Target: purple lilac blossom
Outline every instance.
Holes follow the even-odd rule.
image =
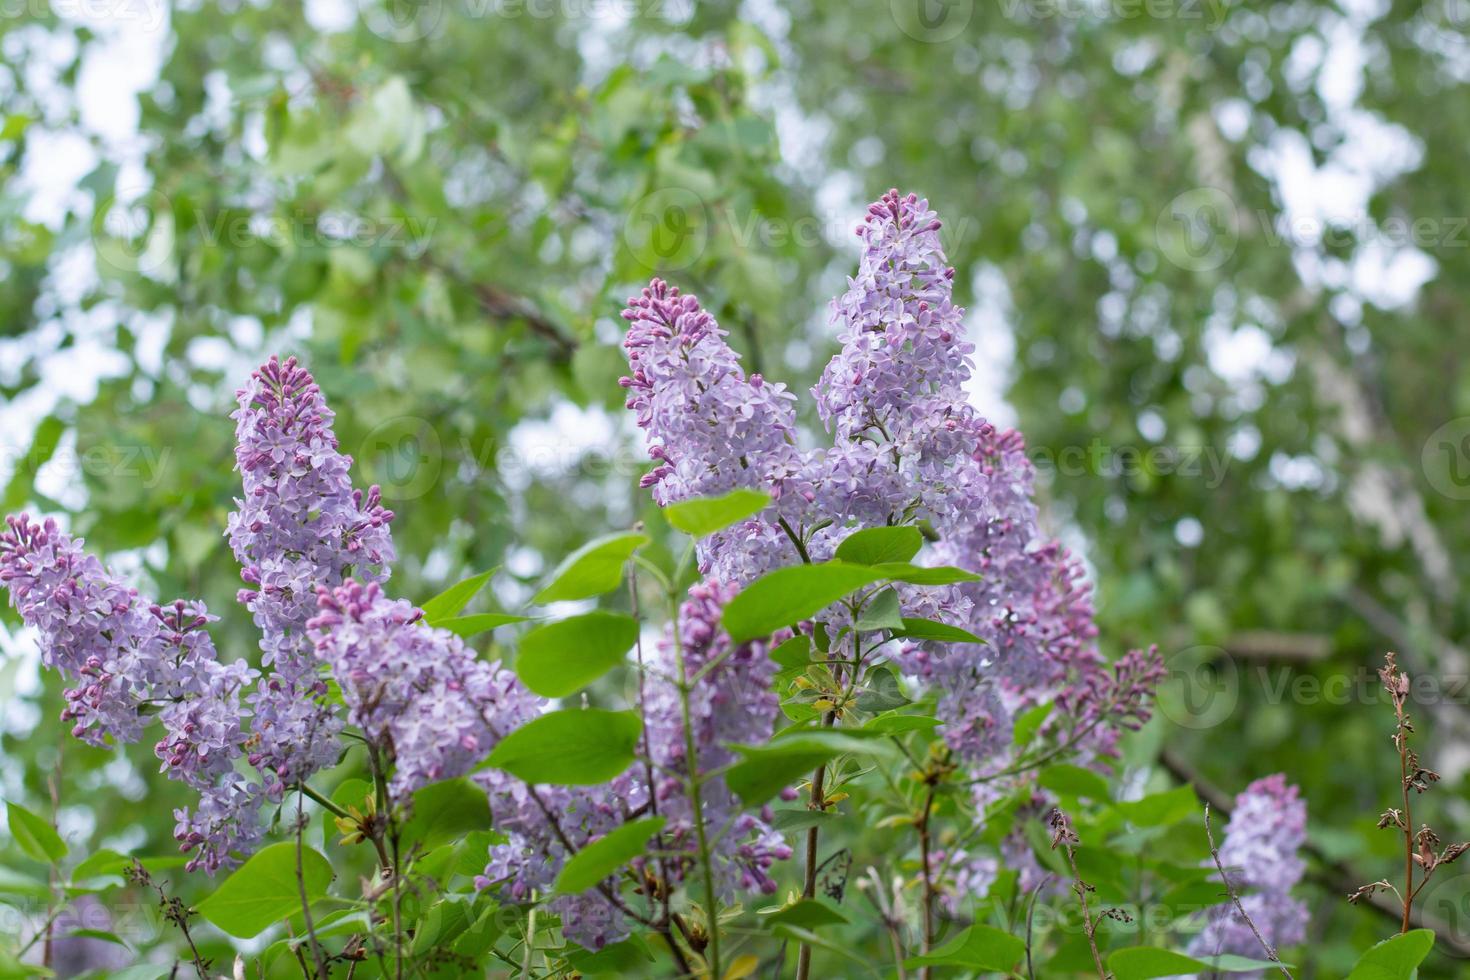
[[[338,756],[341,721],[323,700],[326,690],[305,624],[315,614],[317,589],[336,587],[352,576],[367,581],[384,580],[395,557],[389,527],[394,514],[383,507],[376,486],[365,494],[351,487],[351,458],[341,453],[332,426],[334,416],[310,374],[292,358],[283,363],[273,356],[238,393],[236,466],[242,476],[243,494],[229,520],[228,535],[248,587],[239,596],[261,630],[262,664],[271,670],[251,697],[254,741],[249,761],[261,771],[268,797],[278,801],[286,787],[333,763]]]
[[[221,664],[205,626],[212,619],[201,604],[179,601],[167,606],[152,605],[106,570],[99,561],[51,520],[39,524],[24,515],[8,517],[6,531],[0,535],[0,578],[21,618],[39,634],[42,662],[78,685],[66,691],[63,719],[74,721],[73,735],[92,745],[139,740],[148,708],[156,706],[164,734],[154,748],[163,772],[200,792],[199,807],[175,810],[176,836],[185,852],[196,851],[187,867],[214,870],[234,864],[234,853],[252,850],[261,833],[256,813],[258,786],[236,773],[234,766],[247,737],[241,725],[240,695],[257,675],[241,660]]]
[[[1299,853],[1306,840],[1307,808],[1297,786],[1288,784],[1282,773],[1255,780],[1237,798],[1218,853],[1232,884],[1239,892],[1242,906],[1273,949],[1303,943],[1309,916],[1305,902],[1291,897],[1291,889],[1302,879],[1306,867]],[[1261,946],[1250,927],[1229,902],[1209,912],[1204,929],[1192,940],[1187,952],[1195,957],[1228,954],[1262,958]],[[1242,976],[1263,977],[1264,972]]]
[[[794,396],[782,385],[766,381],[759,374],[745,375],[737,355],[725,341],[726,333],[693,297],[655,278],[621,314],[630,324],[624,344],[631,373],[620,382],[628,391],[627,405],[648,435],[649,455],[659,464],[641,480],[661,505],[693,497],[721,494],[737,488],[759,488],[777,498],[768,518],[744,522],[715,536],[714,542],[701,548],[701,570],[725,581],[732,574],[747,582],[752,569],[763,570],[781,565],[791,546],[775,522],[777,515],[799,518],[815,498],[808,474],[813,462],[795,446]]]
[[[953,565],[978,573],[981,581],[946,587],[899,587],[905,614],[956,624],[982,637],[985,645],[903,642],[889,655],[902,671],[936,691],[943,736],[956,755],[982,776],[999,772],[1010,763],[1013,717],[1034,705],[1056,703],[1045,730],[1063,736],[1084,760],[1112,754],[1120,729],[1134,728],[1148,717],[1147,699],[1163,670],[1156,652],[1133,653],[1110,666],[1096,648],[1091,595],[1078,558],[1040,534],[1033,496],[1034,473],[1019,432],[999,430],[976,414],[965,393],[974,348],[964,340],[963,313],[952,301],[954,272],[946,263],[938,233],[941,225],[924,200],[892,191],[871,206],[857,233],[863,244],[858,273],[831,308],[842,346],[812,391],[832,447],[803,453],[795,448],[789,395],[766,399],[771,383],[746,384],[722,332],[697,302],[656,280],[628,306],[629,400],[659,465],[645,480],[660,505],[743,486],[770,492],[775,503],[760,515],[699,543],[700,568],[707,576],[737,586],[798,559],[827,560],[851,530],[894,524],[926,524],[938,538],[920,557],[921,563]],[[982,890],[984,868],[964,863],[942,887],[953,897]],[[1008,788],[995,781],[977,784],[975,801],[981,811]],[[833,657],[850,656],[850,637],[833,644]],[[850,626],[837,610],[828,627]],[[807,554],[799,556],[792,535],[802,540]]]
[[[937,850],[930,854],[931,877],[935,881],[939,905],[950,919],[961,919],[969,913],[973,902],[986,896],[998,877],[1001,867],[999,859],[993,855],[970,853],[963,849],[952,852]]]
[[[542,703],[499,663],[482,661],[454,633],[422,624],[422,612],[407,601],[387,598],[377,583],[349,582],[334,589],[318,590],[319,613],[306,624],[316,658],[329,667],[341,687],[351,723],[360,727],[368,742],[380,748],[394,768],[387,787],[394,802],[407,803],[413,792],[427,784],[464,775],[485,757],[504,734],[535,717]]]
[[[63,720],[74,722],[72,735],[91,745],[104,746],[109,738],[122,744],[139,740],[144,722],[139,710],[163,672],[157,620],[136,592],[106,570],[98,559],[84,551],[83,543],[60,531],[52,518],[38,524],[24,514],[7,518],[5,533],[0,534],[0,582],[9,590],[11,605],[38,635],[42,665],[58,670],[74,686],[64,692]]]
[[[954,272],[945,262],[936,216],[919,197],[891,191],[871,206],[857,233],[863,244],[858,273],[831,308],[842,346],[813,390],[819,414],[833,438],[831,449],[803,452],[795,448],[790,395],[767,380],[745,379],[722,331],[695,300],[656,280],[624,311],[631,375],[623,381],[658,466],[645,480],[660,505],[743,486],[767,490],[776,502],[759,516],[700,542],[700,567],[709,576],[738,586],[798,557],[788,529],[803,540],[810,559],[824,561],[852,529],[923,521],[938,537],[919,561],[961,567],[981,575],[981,581],[945,587],[900,587],[905,614],[946,621],[985,639],[985,645],[907,642],[891,654],[900,670],[937,690],[944,737],[959,757],[984,770],[1004,769],[1014,713],[1045,702],[1085,710],[1076,723],[1080,751],[1095,756],[1110,753],[1118,725],[1130,727],[1146,717],[1141,685],[1121,687],[1096,647],[1090,589],[1076,556],[1040,534],[1033,497],[1034,472],[1019,433],[998,430],[976,414],[965,395],[974,347],[964,340],[963,311],[952,303]],[[1126,668],[1128,676],[1157,677],[1157,658],[1151,652]],[[1105,691],[1133,700],[1121,705],[1097,696]]]

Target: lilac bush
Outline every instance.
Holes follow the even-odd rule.
[[[188,870],[238,869],[222,891],[291,886],[284,948],[312,978],[373,961],[384,974],[484,973],[488,957],[527,975],[570,975],[662,951],[678,976],[751,976],[761,959],[729,945],[776,938],[808,980],[820,929],[841,921],[848,880],[863,881],[900,968],[928,977],[932,966],[1016,972],[1050,936],[1005,936],[1019,903],[1079,901],[1094,966],[1105,977],[1106,924],[1129,920],[1082,877],[1095,834],[1138,856],[1137,872],[1170,884],[1199,878],[1195,857],[1142,856],[1158,821],[1180,822],[1178,801],[1133,777],[1114,789],[1124,734],[1148,724],[1164,665],[1154,649],[1104,657],[1082,561],[1043,531],[1023,438],[983,420],[966,398],[973,357],[934,214],[918,196],[889,192],[866,211],[857,271],[830,309],[839,349],[810,393],[822,433],[801,433],[795,393],[743,368],[714,317],[693,297],[656,278],[627,304],[627,398],[655,464],[641,484],[689,540],[683,560],[656,551],[642,528],[593,542],[563,563],[523,616],[459,616],[488,576],[477,576],[420,606],[389,593],[393,516],[376,488],[356,490],[322,391],[296,360],[270,358],[236,395],[236,462],[242,489],[225,529],[246,586],[237,593],[257,629],[258,663],[219,658],[203,604],[147,601],[53,522],[12,516],[0,536],[0,584],[39,642],[42,663],[66,679],[64,718],[92,746],[137,742],[155,724],[159,768],[199,797],[174,815]],[[1227,902],[1192,921],[1191,956],[1255,955],[1304,941],[1307,907],[1291,893],[1304,876],[1305,804],[1280,774],[1255,782],[1237,799],[1219,856],[1249,921]],[[171,899],[140,862],[126,876],[155,890],[204,978],[212,970],[187,928],[194,909]],[[885,842],[863,870],[825,828],[858,822]],[[253,940],[265,927],[206,897],[196,911],[231,936]],[[342,831],[333,862],[314,848],[306,831],[317,816]],[[525,619],[548,620],[478,645],[469,637]],[[980,936],[936,954],[949,924]],[[730,507],[729,520],[687,523],[700,507]],[[559,619],[558,600],[603,604]],[[627,698],[604,678],[622,667]],[[1414,781],[1431,775],[1405,754]]]

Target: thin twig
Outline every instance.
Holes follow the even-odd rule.
[[[693,729],[688,678],[682,638],[680,634],[678,597],[670,590],[669,597],[672,608],[672,644],[677,661],[678,689],[688,771],[688,784],[687,788],[694,826],[699,859],[704,875],[708,947],[707,963],[712,977],[722,977],[718,896],[714,875],[714,866],[702,803],[697,741]]]
[[[1204,824],[1211,855],[1218,870],[1227,893],[1236,911],[1246,923],[1268,957],[1288,980],[1292,980],[1292,975],[1288,968],[1282,963],[1274,946],[1267,941],[1245,909],[1231,880],[1225,869],[1213,836],[1210,817],[1210,805],[1206,803],[1204,809]]]
[[[631,612],[639,627],[635,640],[635,647],[638,676],[638,711],[643,723],[642,738],[646,778],[649,789],[648,806],[650,814],[658,816],[656,785],[646,712],[646,670],[643,652],[639,593],[637,585],[637,567],[629,564],[628,578]],[[656,893],[649,895],[650,914],[661,896],[662,913],[657,928],[669,947],[681,976],[691,973],[689,964],[670,927],[672,891],[667,856],[661,853],[658,858],[659,880]],[[661,829],[655,836],[656,847],[662,853],[666,848],[664,835]]]
[[[1308,868],[1308,879],[1331,892],[1345,894],[1355,891],[1366,876],[1356,869],[1329,856],[1309,840],[1301,850],[1319,866]],[[1197,794],[1228,819],[1234,809],[1229,796],[1195,770],[1185,758],[1172,750],[1165,749],[1160,756],[1160,763],[1177,779],[1192,786]],[[1453,929],[1416,908],[1411,911],[1411,923],[1415,929],[1431,929],[1437,934],[1436,950],[1458,959],[1470,959],[1470,943],[1456,938]],[[1359,904],[1396,923],[1400,922],[1401,906],[1382,894],[1364,894]]]
[[[935,897],[935,885],[931,867],[931,845],[930,822],[935,796],[935,786],[932,782],[928,785],[920,819],[916,825],[920,841],[923,895],[922,899],[923,905],[921,914],[922,930],[920,950],[923,957],[929,954],[933,937],[933,909]],[[921,968],[920,975],[921,980],[930,980],[931,967],[926,965]]]
[[[1031,892],[1027,910],[1026,925],[1026,950],[1027,972],[1029,980],[1035,980],[1033,957],[1033,931],[1034,913],[1037,899],[1041,891],[1052,879],[1053,875],[1047,873]]]
[[[1078,896],[1083,917],[1085,934],[1100,980],[1111,980],[1105,967],[1095,938],[1097,926],[1092,917],[1087,896],[1094,888],[1082,878],[1076,861],[1074,846],[1081,842],[1066,816],[1058,807],[1051,811],[1050,823],[1052,831],[1051,846],[1053,850],[1061,848],[1067,857],[1073,876],[1072,890]]]
[[[303,831],[305,823],[303,812],[303,793],[299,791],[297,795],[295,847],[295,873],[299,898],[302,906],[303,922],[317,971],[317,975],[325,980],[330,976],[322,950],[315,935],[313,919],[304,879],[303,860]]]

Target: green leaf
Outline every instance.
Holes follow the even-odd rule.
[[[456,616],[436,621],[432,625],[445,629],[463,638],[511,624],[528,621],[529,617],[497,613],[484,613],[465,616]]]
[[[722,620],[732,639],[738,643],[765,637],[784,627],[801,622],[854,591],[883,577],[872,568],[829,561],[822,564],[793,566],[775,570],[755,580],[726,605]]]
[[[71,881],[83,881],[87,879],[106,876],[121,876],[123,870],[130,866],[132,859],[114,850],[103,848],[90,855],[77,865],[71,872]]]
[[[144,963],[109,972],[106,974],[109,980],[161,980],[175,972],[172,967]]]
[[[455,941],[454,950],[457,954],[474,959],[484,955],[495,943],[504,931],[505,927],[501,907],[493,904],[482,912],[463,932]]]
[[[491,829],[491,812],[486,794],[479,786],[467,779],[459,778],[431,784],[413,793],[413,815],[404,825],[401,832],[405,840],[419,843],[426,852],[456,840],[471,832]]]
[[[623,977],[648,975],[649,965],[655,958],[643,941],[635,936],[596,951],[584,950],[568,947],[567,962],[582,976],[608,976]]]
[[[87,928],[79,928],[65,934],[69,937],[88,938],[110,943],[130,950],[129,944],[114,933],[106,930]]]
[[[1193,788],[1187,785],[1150,795],[1139,800],[1115,804],[1114,809],[1131,823],[1144,827],[1156,827],[1176,823],[1199,812],[1200,804]]]
[[[758,513],[771,503],[769,494],[749,489],[738,489],[722,496],[696,498],[669,505],[663,511],[666,520],[676,529],[697,538],[712,534]]]
[[[433,626],[439,626],[446,620],[457,616],[490,579],[496,570],[492,569],[478,574],[457,583],[438,595],[422,604],[425,622]]]
[[[10,832],[16,843],[25,854],[42,863],[55,864],[62,860],[68,853],[67,845],[48,822],[20,805],[7,802],[7,815]]]
[[[623,567],[635,551],[649,542],[648,536],[640,533],[621,533],[599,538],[589,542],[567,557],[553,573],[550,583],[535,596],[534,603],[542,605],[554,602],[590,598],[616,589],[623,581]]]
[[[1208,973],[1237,973],[1276,969],[1276,965],[1270,962],[1229,955],[1201,959],[1158,947],[1136,946],[1116,950],[1108,956],[1107,965],[1117,980],[1151,980],[1155,978]]]
[[[920,585],[944,585],[980,581],[982,577],[960,568],[948,566],[926,567],[918,566],[907,563],[890,563],[872,566],[873,570],[880,573],[884,579]]]
[[[849,923],[850,919],[826,903],[813,899],[802,899],[791,905],[781,908],[767,917],[766,921],[768,925],[787,924],[805,929],[815,929],[828,925],[837,925]]]
[[[810,663],[811,640],[807,635],[797,635],[787,640],[770,651],[770,658],[780,666],[787,669],[803,669]]]
[[[887,735],[918,731],[932,731],[942,723],[936,718],[920,715],[910,715],[890,714],[877,717],[862,726],[861,731],[874,732]]]
[[[838,815],[830,811],[803,809],[775,809],[772,825],[774,829],[782,833],[791,833],[831,822],[838,819]]]
[[[886,752],[884,740],[856,738],[842,733],[823,730],[812,730],[774,739],[765,745],[735,747],[743,759],[725,772],[726,785],[749,806],[759,806],[797,779],[844,752]]]
[[[0,865],[0,895],[25,897],[44,900],[52,896],[52,888],[48,881],[32,877],[22,872]]]
[[[543,625],[528,632],[521,640],[515,666],[517,675],[535,693],[551,698],[564,697],[588,685],[621,662],[638,637],[639,623],[629,616],[609,612],[595,611],[590,613]]]
[[[308,900],[313,902],[325,896],[333,876],[331,865],[319,851],[309,847],[302,847],[302,881],[298,883],[296,872],[297,853],[296,843],[287,841],[269,846],[255,854],[225,880],[197,906],[197,912],[228,935],[243,939],[253,938],[275,923],[301,910],[300,885],[304,885]]]
[[[470,902],[450,898],[437,901],[430,905],[415,923],[413,941],[410,951],[413,956],[423,956],[430,953],[437,946],[453,942],[470,924]]]
[[[1358,961],[1349,975],[1347,980],[1411,980],[1417,968],[1425,959],[1433,947],[1435,936],[1433,930],[1419,929],[1381,942],[1369,949]]]
[[[864,959],[857,955],[850,944],[835,942],[810,930],[788,923],[776,923],[772,930],[775,935],[794,945],[802,944],[822,949],[857,963],[868,963]]]
[[[973,970],[1004,971],[1009,972],[1025,954],[1025,944],[1023,940],[1000,929],[976,923],[949,944],[925,956],[911,957],[905,961],[905,968],[942,965],[963,967]]]
[[[869,671],[864,688],[860,691],[857,701],[857,706],[864,711],[879,713],[900,708],[911,703],[910,699],[903,693],[899,681],[891,670],[885,666],[880,666]]]
[[[902,621],[902,628],[896,635],[914,639],[945,642],[984,643],[983,639],[968,631],[945,623],[925,619],[904,617]]]
[[[1084,797],[1103,802],[1108,801],[1111,796],[1107,782],[1095,772],[1070,764],[1058,764],[1047,767],[1040,772],[1038,780],[1043,787],[1057,793],[1071,796]]]
[[[1054,701],[1027,710],[1017,717],[1013,726],[1013,741],[1017,749],[1023,748],[1030,744],[1054,708]]]
[[[897,631],[902,630],[904,623],[901,613],[899,595],[894,589],[888,588],[879,592],[868,601],[860,612],[854,625],[857,630],[865,632],[889,629]]]
[[[555,883],[556,891],[566,894],[580,893],[592,888],[645,851],[647,842],[663,828],[667,820],[659,815],[620,826],[600,839],[584,847],[566,862]]]
[[[620,774],[633,762],[642,727],[638,714],[629,711],[617,712],[599,709],[568,709],[542,715],[504,737],[490,754],[487,764],[507,771],[529,783],[546,783],[566,785],[590,785],[605,782]]]
[[[909,526],[896,527],[880,527],[858,530],[843,540],[836,550],[835,556],[839,561],[868,566],[896,563],[907,563],[918,553],[923,543],[923,536],[917,528]]]

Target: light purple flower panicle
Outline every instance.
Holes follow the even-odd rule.
[[[1133,727],[1147,717],[1146,689],[1160,669],[1152,652],[1114,670],[1096,650],[1091,594],[1078,559],[1039,533],[1033,499],[1034,474],[1019,433],[998,430],[975,413],[966,394],[974,348],[964,338],[963,311],[953,304],[954,275],[939,244],[940,223],[923,198],[891,191],[870,207],[857,233],[863,245],[858,271],[831,309],[842,347],[827,366],[812,394],[833,441],[831,449],[802,453],[795,448],[790,395],[769,381],[745,380],[722,332],[696,302],[656,280],[627,309],[630,376],[623,381],[659,466],[645,479],[660,504],[744,486],[767,490],[776,503],[758,516],[700,542],[700,568],[710,577],[739,587],[774,567],[799,561],[793,533],[812,560],[823,561],[856,528],[922,523],[938,538],[918,558],[922,563],[958,566],[981,575],[980,581],[951,587],[900,587],[905,615],[941,620],[979,635],[985,645],[905,641],[890,656],[904,672],[937,689],[944,736],[957,755],[983,771],[1004,768],[1014,713],[1050,701],[1082,713],[1080,751],[1092,757],[1110,752],[1120,727]]]
[[[406,804],[415,790],[433,782],[464,775],[485,758],[502,736],[535,716],[542,702],[497,662],[482,661],[453,633],[421,624],[422,612],[405,600],[389,599],[377,584],[352,581],[335,589],[318,590],[319,614],[307,623],[317,658],[331,669],[349,709],[349,720],[363,730],[364,738],[385,752],[395,767],[388,788],[393,801]]]
[[[1240,893],[1241,904],[1267,942],[1277,949],[1304,942],[1309,916],[1306,904],[1289,893],[1304,875],[1305,865],[1299,853],[1306,840],[1307,808],[1297,786],[1289,784],[1282,773],[1255,780],[1238,796],[1219,851],[1220,861],[1226,868],[1232,884]],[[1229,902],[1210,911],[1204,928],[1192,941],[1187,951],[1196,957],[1226,954],[1262,958],[1261,946],[1250,927]],[[1264,972],[1241,976],[1263,978]]]
[[[60,531],[52,518],[38,524],[24,514],[8,517],[0,542],[0,582],[9,590],[11,605],[38,635],[42,663],[59,671],[74,686],[64,692],[63,720],[75,722],[71,734],[90,744],[101,746],[110,738],[121,743],[134,742],[141,736],[142,720],[138,709],[162,671],[157,622],[135,591],[107,572],[95,557],[85,552],[81,542]]]
[[[904,640],[887,650],[896,667],[937,692],[942,734],[959,759],[982,776],[997,773],[1011,763],[1013,717],[1032,706],[1055,703],[1046,731],[1064,727],[1083,761],[1113,754],[1119,734],[1148,720],[1150,695],[1163,673],[1156,651],[1134,652],[1110,665],[1096,648],[1092,598],[1079,559],[1040,533],[1033,496],[1034,472],[1019,433],[999,430],[976,414],[966,393],[975,348],[965,340],[964,312],[953,303],[954,272],[941,249],[939,221],[924,199],[891,191],[870,206],[857,233],[863,245],[857,273],[831,308],[841,345],[811,393],[832,441],[830,449],[798,450],[790,395],[779,385],[742,374],[724,333],[697,303],[657,279],[625,309],[630,376],[622,380],[657,465],[644,481],[660,505],[746,486],[770,493],[775,503],[759,515],[698,542],[700,571],[735,590],[777,566],[830,559],[841,541],[857,529],[909,523],[932,531],[919,563],[962,567],[981,576],[976,582],[940,587],[898,586],[904,615],[942,621],[975,633],[983,645]],[[985,889],[984,858],[966,859],[941,886],[956,905]],[[682,730],[654,689],[649,727],[656,760],[662,745],[675,766],[683,749],[659,733]],[[719,724],[756,724],[737,736],[752,742],[770,737],[765,713],[758,708],[715,712]],[[829,613],[832,658],[851,657],[853,637],[844,611]],[[710,789],[719,819],[734,820],[740,809],[718,780]],[[1024,777],[978,785],[978,807]],[[723,759],[720,738],[700,739],[700,759]],[[760,821],[746,813],[752,841],[767,841]],[[742,884],[766,887],[758,865]]]
[[[364,494],[351,486],[350,457],[340,453],[332,427],[334,416],[310,374],[292,358],[283,363],[273,356],[238,393],[236,459],[244,490],[229,521],[229,538],[249,588],[239,593],[261,631],[262,664],[272,669],[252,697],[255,742],[249,760],[262,772],[268,797],[278,800],[286,787],[333,763],[339,754],[340,718],[321,700],[326,690],[305,624],[316,612],[318,588],[335,588],[351,576],[367,581],[384,580],[395,557],[389,527],[394,514],[383,507],[376,486]]]
[[[700,568],[707,576],[740,583],[788,561],[791,545],[776,523],[781,516],[800,523],[815,497],[810,476],[814,458],[795,447],[794,397],[783,385],[743,371],[737,354],[725,341],[727,334],[693,296],[655,278],[621,313],[630,324],[625,343],[631,373],[619,381],[629,394],[626,404],[648,436],[648,453],[659,464],[641,480],[661,505],[742,488],[762,489],[775,497],[776,505],[763,517],[740,523],[700,544]]]
[[[252,850],[259,838],[258,787],[234,771],[247,736],[242,728],[240,696],[256,675],[243,661],[221,664],[205,626],[212,619],[201,604],[179,601],[167,606],[152,605],[104,569],[101,563],[50,519],[39,524],[24,515],[8,517],[5,533],[0,534],[0,579],[22,619],[39,634],[42,661],[78,686],[66,690],[63,718],[75,722],[72,734],[94,746],[140,739],[148,706],[156,706],[164,734],[154,749],[166,774],[195,788],[202,796],[197,810],[176,810],[176,835],[184,851],[197,851],[187,867],[214,870],[234,864],[234,853]]]

